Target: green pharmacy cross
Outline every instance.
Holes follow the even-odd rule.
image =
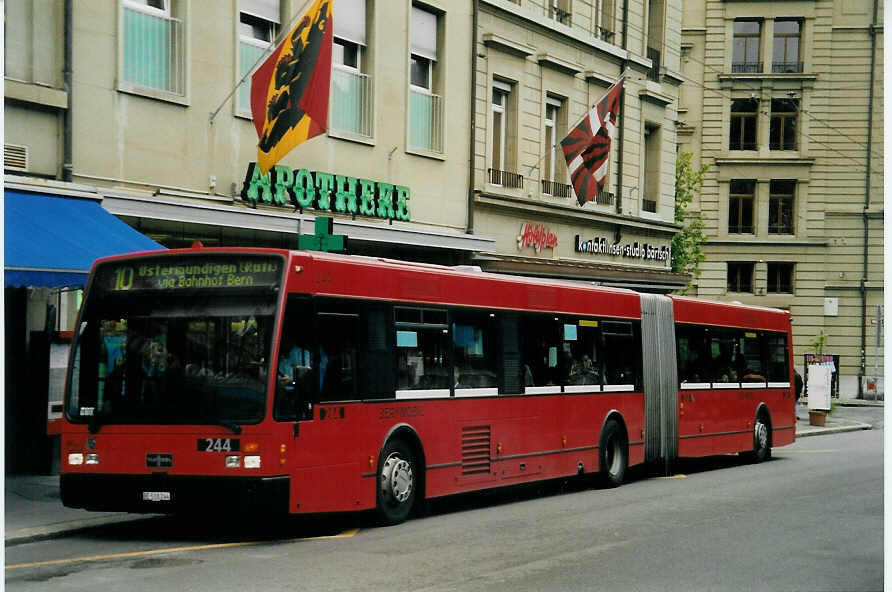
[[[346,251],[347,247],[348,237],[344,235],[333,235],[333,219],[329,217],[316,216],[314,226],[314,234],[310,235],[309,234],[299,235],[298,248],[304,250],[334,252]]]

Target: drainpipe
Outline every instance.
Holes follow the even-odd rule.
[[[469,159],[469,182],[467,202],[467,234],[474,234],[474,208],[475,186],[475,148],[476,138],[475,134],[476,126],[476,70],[477,50],[478,16],[479,7],[478,0],[474,0],[472,12],[471,68],[470,108]]]
[[[617,214],[622,215],[622,195],[624,140],[626,95],[624,88],[621,98],[618,139],[619,143],[619,147],[617,161],[617,173],[616,208]],[[623,41],[623,49],[628,51],[628,0],[625,0],[623,4],[623,25],[622,29]],[[624,57],[620,64],[620,76],[625,72],[628,60]]]
[[[72,129],[73,123],[72,108],[73,104],[72,94],[73,26],[73,0],[65,0],[64,7],[64,50],[63,85],[67,95],[67,107],[64,114],[63,129],[63,152],[62,181],[71,182],[73,173],[73,150]]]
[[[863,378],[866,373],[866,333],[867,311],[867,291],[866,284],[868,277],[868,252],[869,222],[868,213],[870,205],[872,150],[872,135],[874,91],[876,60],[876,35],[878,0],[874,0],[872,21],[870,29],[871,41],[870,72],[866,158],[865,198],[862,214],[863,231],[862,276],[860,283],[861,307],[861,348],[860,365],[858,381],[858,399],[863,398]],[[879,319],[877,319],[877,330],[879,330]]]

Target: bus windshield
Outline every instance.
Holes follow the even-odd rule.
[[[111,424],[218,424],[239,432],[241,424],[260,422],[264,414],[277,294],[282,265],[278,259],[266,257],[265,262],[273,261],[274,271],[265,275],[248,272],[230,278],[238,287],[218,285],[219,274],[239,268],[240,262],[171,266],[161,267],[127,262],[123,276],[118,262],[99,269],[85,302],[75,346],[66,411],[70,421],[90,424],[92,429]],[[143,280],[140,274],[161,271],[158,281]]]

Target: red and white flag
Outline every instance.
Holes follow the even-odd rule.
[[[576,195],[581,206],[589,201],[593,201],[606,182],[608,170],[611,143],[615,136],[624,81],[621,78],[575,127],[570,132],[561,142],[562,148]]]

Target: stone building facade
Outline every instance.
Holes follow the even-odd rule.
[[[839,389],[843,397],[872,396],[875,388],[882,392],[883,352],[877,333],[882,321],[883,285],[883,4],[872,0],[763,3],[711,0],[684,0],[681,67],[685,80],[679,102],[679,150],[693,152],[695,163],[710,166],[697,206],[704,218],[709,238],[696,292],[703,297],[783,308],[792,311],[796,365],[801,370],[814,338],[826,335],[824,353],[839,356]]]

